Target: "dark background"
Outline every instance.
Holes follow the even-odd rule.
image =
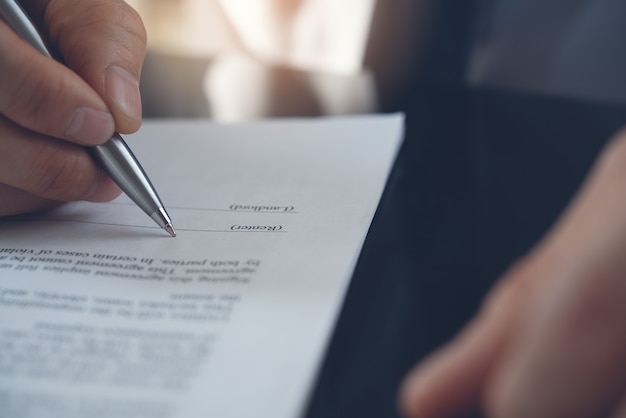
[[[453,336],[476,311],[488,289],[505,269],[539,240],[574,194],[604,143],[626,120],[626,106],[582,101],[508,91],[426,83],[416,86],[414,101],[407,106],[407,126],[406,139],[370,230],[308,409],[307,418],[362,417],[396,417],[397,389],[404,375],[414,363]]]
[[[454,336],[475,313],[487,291],[512,262],[526,253],[545,233],[575,193],[602,147],[626,121],[626,104],[520,91],[513,88],[470,86],[465,77],[476,34],[484,35],[489,5],[498,1],[441,1],[425,47],[414,66],[414,83],[401,94],[382,98],[382,111],[403,111],[407,114],[406,139],[363,248],[349,291],[306,414],[306,418],[397,417],[397,390],[404,376],[414,363]],[[374,22],[374,29],[392,15],[394,6],[410,0],[390,0]],[[370,67],[376,69],[378,44],[386,42],[384,37],[372,38],[368,55]],[[378,86],[384,89],[389,80],[381,77]]]

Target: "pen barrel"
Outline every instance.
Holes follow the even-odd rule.
[[[110,140],[101,145],[93,147],[87,147],[92,156],[112,179],[128,196],[132,200],[161,227],[165,229],[170,235],[176,236],[170,219],[146,174],[121,136],[115,134]],[[61,62],[57,54],[52,53],[45,43],[44,39],[38,31],[36,27],[17,0],[0,0],[0,19],[4,20],[20,37],[44,55]]]
[[[147,214],[152,217],[163,208],[163,204],[143,169],[126,143],[119,134],[115,134],[111,139],[103,144],[93,147],[88,147],[90,154],[109,176],[125,193],[125,194]],[[162,223],[157,220],[157,223]]]
[[[0,17],[24,40],[41,53],[46,56],[53,58],[53,56],[49,49],[45,44],[37,29],[28,16],[21,8],[21,5],[17,2],[13,0],[0,0]]]

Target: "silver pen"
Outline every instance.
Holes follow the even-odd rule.
[[[116,133],[104,144],[87,148],[92,156],[112,179],[127,195],[131,199],[162,228],[169,233],[172,237],[177,236],[171,220],[153,186],[142,168],[125,142],[120,135]],[[0,15],[9,26],[24,40],[44,55],[54,59],[39,32],[19,3],[14,0],[0,0]]]

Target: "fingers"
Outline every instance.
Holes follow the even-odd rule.
[[[556,416],[585,417],[607,416],[626,387],[626,331],[623,326],[623,320],[626,316],[626,259],[623,252],[626,247],[626,195],[621,186],[626,176],[626,137],[614,142],[604,154],[586,186],[566,217],[541,249],[543,264],[539,272],[545,281],[538,285],[525,314],[525,327],[518,331],[521,336],[505,355],[487,389],[489,406],[494,416],[520,417],[531,416],[539,418]]]
[[[440,350],[420,364],[408,375],[403,384],[400,392],[399,407],[404,417],[419,418],[425,417],[432,418],[445,418],[462,417],[466,414],[477,409],[480,396],[481,384],[485,379],[489,365],[489,353],[493,352],[488,341],[481,341],[481,336],[485,336],[484,328],[476,329],[472,327],[465,332],[464,336]]]
[[[446,418],[463,417],[479,409],[484,386],[488,381],[495,361],[512,341],[515,336],[513,332],[528,294],[528,281],[518,279],[526,276],[524,264],[520,263],[513,268],[515,279],[505,281],[492,292],[477,318],[472,321],[461,334],[445,347],[417,366],[407,377],[401,388],[399,402],[400,409],[405,417],[420,418]]]
[[[116,131],[127,133],[137,130],[141,122],[141,102],[138,82],[146,47],[146,34],[140,19],[135,11],[122,0],[78,2],[70,0],[40,1],[30,5],[33,13],[41,13],[33,20],[42,22],[42,29],[69,69],[58,63],[46,58],[20,40],[4,23],[0,22],[0,75],[0,113],[22,126],[39,133],[88,145],[102,143]]]
[[[138,82],[146,46],[145,30],[136,12],[122,0],[97,0],[81,2],[73,0],[34,0],[24,3],[53,48],[64,61],[63,65],[43,56],[17,37],[4,22],[0,21],[0,168],[0,216],[45,208],[55,202],[86,199],[97,201],[110,200],[119,194],[119,190],[95,165],[84,149],[73,144],[94,145],[107,141],[115,131],[129,133],[137,130],[141,122],[141,104]]]
[[[0,196],[0,216],[45,209],[55,205],[49,200],[60,201],[80,200],[103,201],[111,200],[121,192],[96,166],[84,147],[36,134],[21,128],[0,117],[0,131],[2,135],[0,142]]]
[[[620,395],[626,394],[626,333],[623,329],[623,320],[626,316],[626,280],[621,272],[603,277],[605,282],[599,283],[600,275],[589,275],[577,285],[558,277],[559,272],[551,266],[559,264],[541,257],[532,258],[521,268],[514,269],[492,295],[481,313],[458,338],[415,369],[406,379],[400,394],[400,407],[405,417],[424,418],[442,418],[465,417],[481,408],[490,417],[522,418],[581,417],[608,416]],[[549,280],[556,277],[559,286],[548,287],[539,278]]]
[[[0,206],[0,217],[45,211],[55,208],[67,202],[64,200],[58,200],[42,198],[29,193],[23,190],[19,189],[0,183],[0,202],[4,202]],[[107,177],[103,177],[100,185],[97,186],[97,191],[84,200],[99,202],[110,201],[119,195],[120,191],[115,184],[110,181]],[[64,196],[59,197],[64,199]]]
[[[67,65],[91,86],[104,101],[115,119],[117,131],[123,133],[131,133],[139,128],[141,121],[141,100],[139,90],[139,80],[146,49],[146,32],[138,14],[124,0],[89,1],[57,0],[48,3],[43,16],[43,21],[52,42],[58,49]]]
[[[26,45],[0,20],[0,75],[0,113],[18,124],[31,130],[51,136],[89,145],[102,143],[113,134],[115,127],[114,121],[103,100],[80,77]]]
[[[62,204],[62,202],[40,198],[21,190],[0,183],[0,201],[4,203],[0,207],[0,216],[7,216],[42,211],[52,209]]]
[[[626,175],[626,134],[622,134],[606,149],[583,188],[559,222],[526,259],[524,263],[507,274],[491,297],[480,315],[462,335],[416,370],[406,381],[401,394],[401,405],[406,416],[428,418],[463,417],[479,406],[489,417],[524,418],[623,416],[625,412],[626,375],[626,330],[622,324],[626,314],[626,191],[623,186]]]
[[[579,287],[568,283],[553,289],[542,289],[543,294],[533,298],[532,308],[527,312],[524,327],[518,331],[519,338],[504,354],[486,387],[486,405],[489,416],[515,418],[529,417],[544,418],[555,417],[588,418],[606,416],[624,390],[626,382],[626,334],[623,330],[623,320],[626,316],[626,281],[613,275],[615,279],[593,277],[605,282]]]

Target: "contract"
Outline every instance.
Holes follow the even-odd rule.
[[[303,414],[363,242],[402,140],[403,118],[398,115],[306,120],[269,121],[237,125],[215,125],[205,121],[147,121],[138,133],[126,139],[151,178],[173,220],[178,236],[171,238],[124,196],[110,203],[71,203],[49,213],[0,220],[0,417],[183,418],[218,417],[239,418],[294,418]]]

